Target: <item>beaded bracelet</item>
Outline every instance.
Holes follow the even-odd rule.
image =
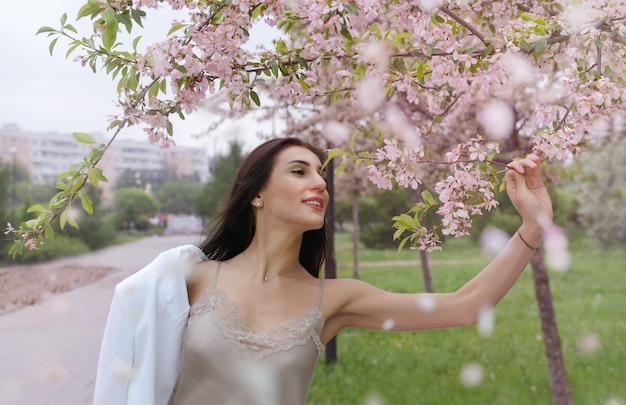
[[[519,237],[526,246],[530,249],[536,252],[537,250],[538,252],[539,248],[535,248],[531,246],[528,242],[526,242],[519,231],[518,229],[517,233]]]

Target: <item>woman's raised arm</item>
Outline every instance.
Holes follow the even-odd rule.
[[[330,309],[321,339],[325,342],[345,327],[359,327],[400,331],[411,331],[468,325],[476,323],[480,312],[484,307],[492,307],[503,298],[520,275],[541,243],[543,221],[551,221],[552,217],[551,201],[541,178],[540,158],[533,154],[524,159],[512,162],[506,175],[508,196],[524,220],[523,224],[509,241],[499,255],[478,274],[454,293],[415,294],[401,294],[388,292],[357,280],[346,279],[328,280],[327,296]]]

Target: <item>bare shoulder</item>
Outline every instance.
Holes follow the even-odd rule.
[[[192,306],[200,297],[204,291],[212,285],[218,261],[208,260],[197,263],[192,270],[186,280],[189,302]]]
[[[366,294],[381,291],[379,288],[360,280],[348,278],[341,278],[337,279],[324,279],[324,299],[328,305],[328,314],[331,316],[339,312],[351,302]]]

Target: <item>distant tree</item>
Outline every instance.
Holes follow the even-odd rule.
[[[589,152],[580,162],[580,175],[575,187],[578,205],[577,213],[589,239],[593,243],[602,247],[624,246],[626,241],[626,138],[622,137],[600,149]]]
[[[0,217],[3,221],[2,225],[6,225],[5,224],[9,218],[9,213],[11,193],[11,175],[10,168],[4,163],[0,162]]]
[[[196,202],[200,196],[202,191],[202,185],[195,182],[171,181],[163,184],[154,190],[154,195],[159,202],[160,206],[162,212],[174,214],[192,214],[196,213]]]
[[[135,188],[145,188],[146,184],[150,184],[152,188],[157,188],[166,182],[174,179],[170,179],[171,175],[167,173],[167,169],[164,168],[159,170],[150,170],[146,169],[142,170],[130,170],[128,169],[122,172],[116,179],[115,184],[116,189],[137,187]]]
[[[242,151],[242,144],[233,141],[230,145],[230,150],[228,154],[217,157],[210,170],[211,178],[207,184],[203,187],[199,197],[196,201],[196,212],[203,217],[210,218],[214,216],[219,210],[221,202],[228,190],[237,170],[244,158]]]
[[[80,228],[69,227],[65,227],[63,231],[57,230],[59,232],[70,237],[82,240],[91,250],[102,248],[108,245],[115,236],[115,229],[112,223],[104,221],[105,211],[100,209],[102,190],[98,188],[93,187],[93,185],[88,185],[85,189],[93,205],[94,211],[92,215],[88,215],[80,210],[79,218],[75,218]]]
[[[115,192],[115,200],[114,204],[116,212],[118,213],[120,221],[124,229],[130,229],[137,228],[137,224],[144,224],[146,220],[155,215],[159,210],[159,204],[156,198],[143,192],[143,191],[137,188],[125,188],[119,189]]]
[[[13,164],[13,162],[5,162],[0,162],[0,214],[3,221],[2,226],[11,221],[19,223],[15,217],[16,213],[21,205],[27,200],[28,195],[25,191],[30,183],[30,176],[28,170],[19,164]]]

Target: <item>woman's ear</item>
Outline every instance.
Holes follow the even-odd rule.
[[[262,197],[258,196],[256,198],[252,200],[252,205],[258,208],[261,208],[263,205]]]

